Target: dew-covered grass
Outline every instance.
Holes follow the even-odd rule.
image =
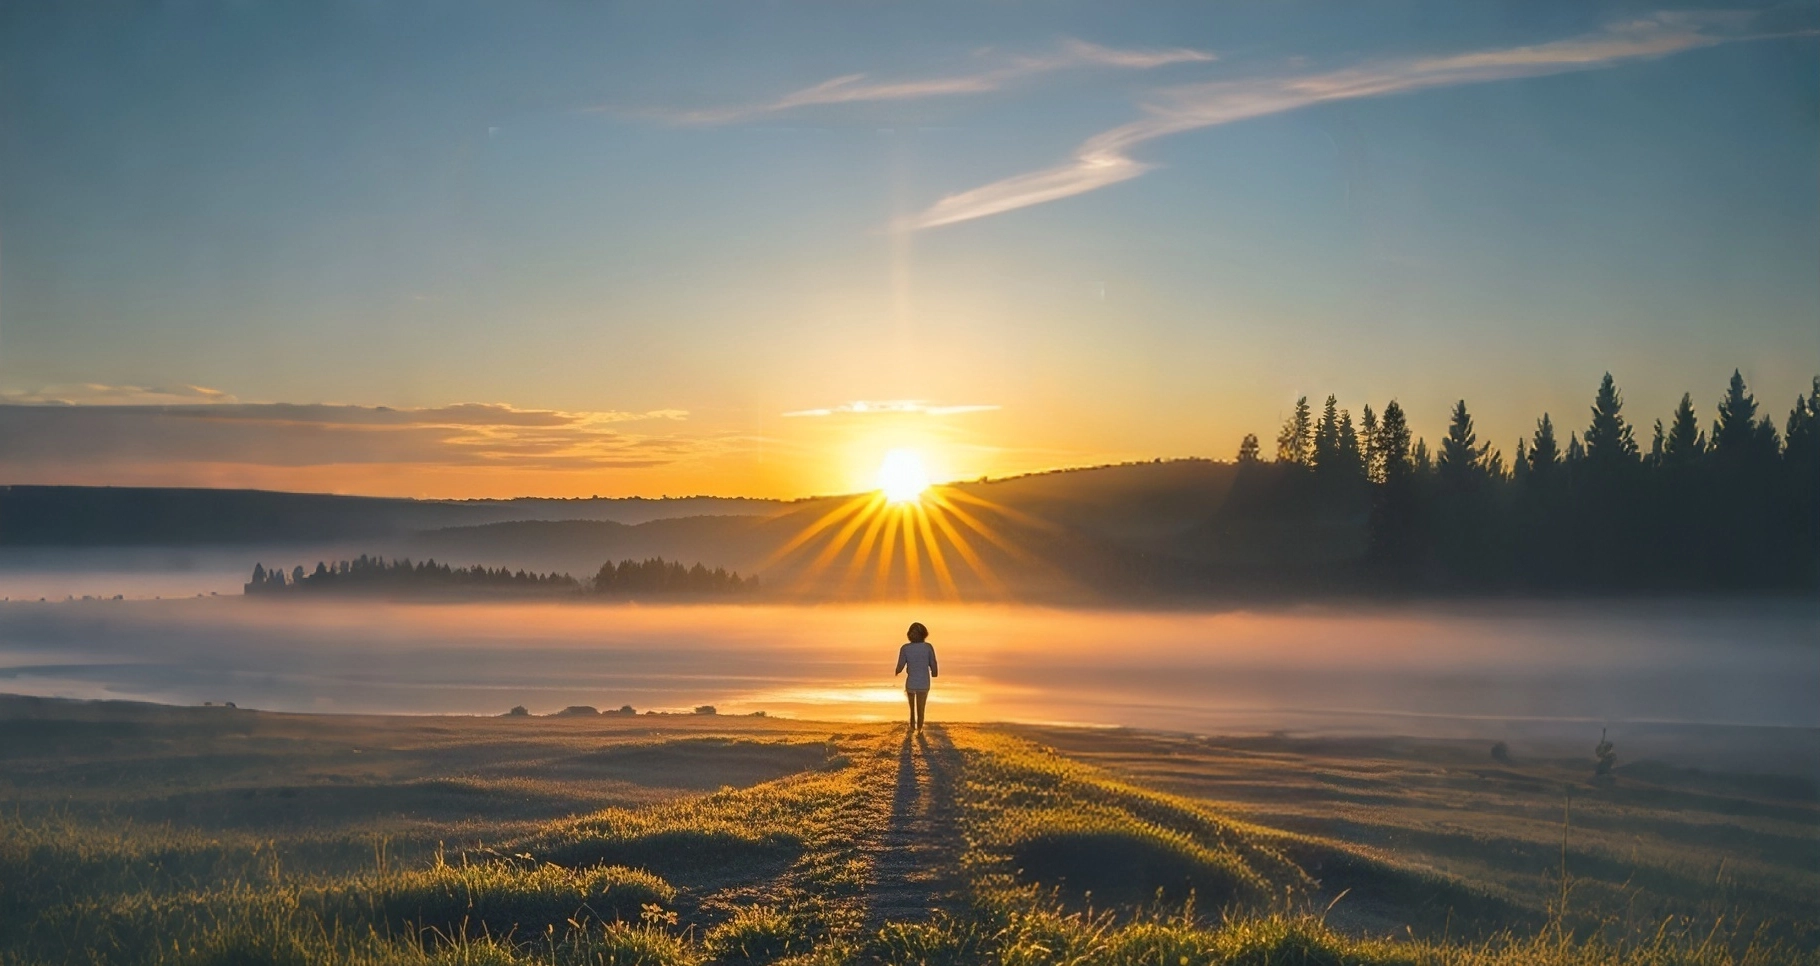
[[[1219,766],[1178,755],[1099,760],[1089,732],[1045,744],[1041,734],[988,726],[937,726],[913,744],[896,728],[678,716],[675,720],[385,722],[364,733],[344,719],[222,719],[261,739],[252,754],[225,755],[230,738],[161,739],[157,712],[143,711],[134,746],[85,746],[62,728],[53,749],[12,748],[0,761],[1,788],[39,779],[0,819],[0,966],[71,963],[86,966],[390,966],[466,966],[983,964],[1025,966],[1410,964],[1416,966],[1748,966],[1820,962],[1812,932],[1785,911],[1815,908],[1798,869],[1752,883],[1759,894],[1713,884],[1732,909],[1778,910],[1784,916],[1678,915],[1625,920],[1582,906],[1576,879],[1539,876],[1534,888],[1369,837],[1350,840],[1310,822],[1273,822],[1271,812],[1199,793],[1189,778]],[[182,755],[201,746],[224,754],[213,779],[195,761],[182,765],[182,795],[237,805],[170,817],[171,788],[152,782],[97,783],[108,756],[135,755],[123,774],[157,774],[140,758]],[[1661,893],[1660,861],[1673,845],[1651,839],[1636,851],[1636,905],[1654,908],[1692,893]],[[377,790],[439,780],[484,789],[482,808],[460,795],[404,795],[390,814]],[[1805,806],[1740,797],[1707,803],[1799,827]],[[1436,801],[1416,778],[1393,777],[1372,788],[1387,816],[1399,781],[1409,781],[1411,810],[1432,816]],[[943,836],[952,846],[916,853],[942,869],[892,861],[916,836]],[[364,800],[360,814],[287,812],[320,792],[324,801]],[[1780,867],[1736,834],[1725,840],[1745,868]],[[1292,788],[1310,782],[1309,765],[1254,764]],[[1496,829],[1508,811],[1455,816],[1458,827]],[[65,797],[43,777],[83,774]],[[529,753],[549,762],[551,786],[540,787]],[[1608,794],[1598,820],[1621,814],[1622,799]],[[1665,821],[1665,805],[1656,800],[1640,820]],[[1709,855],[1717,833],[1689,854]]]

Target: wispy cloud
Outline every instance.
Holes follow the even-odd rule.
[[[938,416],[953,415],[998,410],[1000,406],[984,404],[937,405],[918,400],[892,400],[888,401],[855,401],[831,407],[795,411],[783,413],[783,417],[823,417],[843,415],[897,415],[908,414]]]
[[[1145,142],[1175,134],[1293,110],[1319,103],[1398,94],[1443,87],[1598,69],[1737,40],[1760,38],[1735,30],[1751,16],[1664,14],[1612,25],[1597,33],[1536,45],[1383,62],[1327,72],[1206,83],[1169,89],[1145,107],[1145,117],[1095,135],[1081,144],[1067,163],[1004,179],[943,198],[901,226],[921,230],[976,219],[1084,193],[1138,177],[1155,166],[1131,157],[1132,150]]]
[[[0,404],[57,405],[165,405],[234,403],[236,398],[226,392],[201,386],[183,385],[171,388],[146,387],[126,385],[117,386],[93,383],[47,386],[34,390],[0,390]]]
[[[564,470],[659,466],[702,454],[720,444],[713,436],[679,434],[659,428],[687,416],[682,410],[578,412],[518,408],[501,404],[473,403],[421,409],[344,405],[234,402],[208,389],[188,393],[91,386],[102,391],[83,394],[58,392],[9,393],[0,398],[0,451],[7,452],[9,469],[35,478],[62,469],[132,464],[249,464],[276,468],[369,464]],[[198,397],[225,401],[196,402]]]
[[[941,76],[897,80],[877,79],[864,72],[840,76],[768,101],[747,105],[685,112],[672,116],[677,122],[699,124],[715,124],[820,105],[905,100],[996,91],[1015,81],[1042,74],[1073,69],[1095,68],[1146,70],[1175,64],[1215,60],[1212,53],[1182,48],[1151,50],[1120,50],[1070,38],[1050,53],[1032,56],[997,57],[995,63],[970,71]]]

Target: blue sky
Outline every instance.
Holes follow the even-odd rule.
[[[1297,396],[1336,393],[1351,408],[1397,396],[1431,437],[1461,396],[1506,453],[1542,410],[1577,427],[1601,372],[1613,371],[1644,428],[1689,390],[1706,415],[1734,365],[1777,413],[1820,369],[1820,23],[1814,5],[1708,8],[1591,4],[494,4],[8,4],[0,14],[0,389],[15,481],[224,483],[439,495],[713,492],[789,495],[855,486],[886,448],[921,447],[939,475],[966,476],[1152,456],[1228,456],[1247,430],[1268,438]],[[854,411],[855,400],[926,402]]]

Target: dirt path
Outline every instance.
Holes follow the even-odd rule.
[[[876,928],[890,921],[921,921],[952,902],[959,884],[958,865],[962,847],[955,796],[962,760],[942,725],[932,725],[920,734],[900,735],[888,823],[879,837],[866,913],[867,928]]]

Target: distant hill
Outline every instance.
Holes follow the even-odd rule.
[[[778,501],[736,499],[427,501],[254,491],[56,487],[0,487],[0,547],[241,546],[265,559],[270,548],[333,545],[343,551],[469,566],[592,574],[603,561],[662,557],[759,575],[768,594],[820,599],[889,596],[907,592],[937,596],[1123,600],[1334,582],[1360,559],[1367,541],[1366,508],[1305,499],[1279,466],[1183,459],[1066,470],[942,486],[916,511],[879,512],[874,494]]]
[[[709,497],[552,500],[544,499],[438,501],[247,490],[163,488],[44,486],[0,486],[0,546],[61,547],[314,543],[395,536],[444,527],[528,520],[589,520],[639,523],[656,519],[703,515],[774,514],[788,506],[780,501]]]
[[[967,598],[1006,596],[1087,600],[1196,593],[1219,583],[1250,586],[1229,565],[1253,556],[1273,557],[1270,545],[1281,540],[1299,548],[1363,547],[1364,521],[1343,521],[1344,537],[1335,541],[1332,520],[1311,517],[1303,524],[1280,510],[1260,505],[1233,463],[1185,460],[1066,470],[943,487],[920,516],[864,515],[865,496],[803,499],[770,516],[708,516],[655,520],[631,526],[602,521],[528,521],[444,528],[414,534],[399,545],[413,557],[582,573],[608,558],[671,557],[761,575],[768,593],[820,598],[853,598],[902,593],[913,580],[924,594],[954,593]],[[902,526],[915,527],[915,568],[909,566]],[[1311,558],[1324,567],[1332,555],[1324,551]],[[1267,466],[1253,470],[1274,477]]]

